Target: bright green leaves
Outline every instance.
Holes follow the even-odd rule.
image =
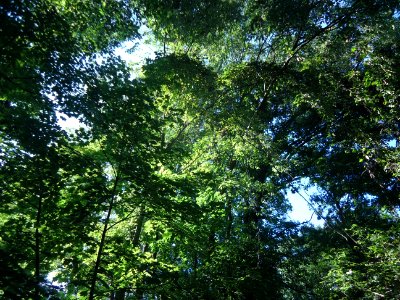
[[[1,288],[7,298],[48,298],[55,289],[45,283],[45,277],[51,271],[65,287],[58,289],[60,297],[157,298],[189,299],[302,299],[396,297],[399,271],[394,262],[397,256],[397,208],[399,199],[398,94],[398,17],[392,16],[399,9],[397,1],[141,1],[69,1],[7,1],[2,4],[0,83],[2,100],[0,122],[1,137],[0,176],[2,201],[1,216],[0,264],[6,275],[0,277]],[[110,51],[123,40],[137,38],[138,25],[143,22],[151,28],[159,45],[165,50],[143,68],[142,76],[134,79],[129,68]],[[325,219],[325,228],[305,228],[285,220],[288,204],[285,198],[287,189],[301,183],[304,177],[319,187],[309,200]],[[78,118],[84,127],[68,135],[57,125],[57,112]]]
[[[214,105],[215,93],[215,75],[198,61],[191,59],[187,56],[183,55],[170,55],[172,56],[160,57],[148,64],[144,69],[144,73],[145,77],[144,81],[155,104],[159,108],[158,119],[162,124],[161,139],[161,147],[168,151],[168,155],[176,155],[180,156],[186,154],[189,149],[187,146],[195,142],[197,138],[204,133],[200,132],[206,130],[207,124],[205,120],[209,108]],[[170,163],[166,161],[167,166]]]
[[[60,11],[65,19],[69,24],[69,28],[74,38],[81,42],[81,46],[80,50],[89,53],[101,51],[110,47],[115,47],[122,41],[138,37],[138,30],[140,21],[137,15],[136,9],[130,5],[129,1],[106,1],[102,0],[90,1],[68,1],[54,1],[53,5]]]
[[[155,32],[160,41],[179,42],[183,40],[186,44],[210,41],[214,35],[224,31],[227,27],[226,25],[238,20],[240,7],[238,1],[227,1],[223,0],[215,1],[206,1],[194,2],[185,0],[169,1],[138,0],[137,3],[147,20],[148,24]]]
[[[319,271],[325,271],[319,274],[319,283],[314,288],[314,292],[325,293],[322,291],[318,291],[318,285],[323,286],[329,291],[328,295],[332,298],[372,298],[377,296],[382,297],[396,297],[397,293],[396,283],[399,269],[394,262],[396,255],[398,255],[398,245],[394,242],[398,233],[397,226],[393,225],[385,224],[383,228],[366,228],[363,226],[354,225],[346,231],[351,236],[357,241],[358,245],[354,248],[338,244],[325,247],[331,243],[316,245],[306,244],[306,250],[320,257],[314,257],[315,263],[311,265],[307,267],[303,264],[304,273],[313,276]],[[309,269],[312,265],[319,266],[319,270]],[[311,237],[311,231],[304,236],[304,238]],[[301,258],[301,251],[298,256]],[[382,219],[382,224],[386,222]]]
[[[135,145],[143,145],[137,150],[139,158],[155,152],[149,145],[153,139],[149,103],[142,94],[130,88],[129,73],[116,64],[113,69],[111,62],[102,68],[94,62],[95,51],[104,53],[127,37],[136,36],[137,27],[133,18],[134,12],[126,2],[105,4],[84,2],[75,3],[38,1],[6,1],[1,4],[2,23],[0,84],[2,88],[1,119],[2,140],[1,189],[4,196],[4,221],[0,229],[5,232],[2,247],[5,257],[11,258],[11,253],[17,254],[13,262],[4,262],[4,272],[11,274],[21,274],[25,283],[18,288],[6,281],[2,281],[2,289],[6,298],[32,298],[37,299],[48,296],[53,288],[45,284],[47,273],[54,270],[61,271],[68,270],[69,275],[60,277],[72,282],[87,280],[92,268],[85,268],[85,262],[96,250],[95,232],[101,224],[101,215],[108,200],[110,189],[107,174],[104,166],[122,158]],[[90,135],[86,134],[85,139],[65,135],[57,124],[56,111],[91,121]],[[105,98],[116,107],[123,98],[123,94],[128,94],[127,104],[118,112],[95,105]],[[94,143],[93,137],[104,142],[99,149],[82,151],[82,144]],[[90,95],[88,100],[82,98],[89,86],[84,84],[93,81],[100,93]],[[133,163],[137,169],[145,169],[152,161],[141,164],[138,158]],[[125,129],[120,139],[104,139],[104,135],[115,136]],[[123,112],[133,111],[129,119],[119,114]],[[136,144],[121,143],[122,138],[126,141],[139,140]],[[133,168],[124,161],[120,164],[126,169]],[[99,10],[106,13],[100,20],[97,14]],[[141,172],[134,172],[138,176],[149,171],[149,167]],[[73,243],[74,247],[64,247],[67,242]],[[118,148],[114,150],[110,144],[114,144]],[[131,104],[133,97],[137,106]],[[143,136],[136,132],[143,130]],[[118,33],[110,31],[118,28]],[[104,127],[104,122],[111,123]],[[145,129],[150,135],[144,134]]]

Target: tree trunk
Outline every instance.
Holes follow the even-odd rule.
[[[101,261],[102,252],[105,244],[105,240],[108,228],[109,219],[110,219],[116,194],[116,191],[119,179],[119,177],[117,174],[114,184],[109,206],[107,213],[103,230],[98,251],[95,265],[91,281],[90,291],[89,296],[89,300],[93,300],[94,296],[97,278],[98,273]]]
[[[140,205],[139,215],[137,220],[137,224],[135,230],[133,234],[131,234],[132,245],[135,247],[139,245],[141,231],[144,223],[145,215],[144,209],[144,205]],[[114,294],[115,296],[115,300],[124,300],[125,298],[126,290],[128,289],[124,288],[123,288],[116,290]]]
[[[233,221],[232,206],[232,199],[230,199],[227,195],[228,201],[225,211],[226,215],[226,235],[225,237],[227,241],[229,241],[231,237],[232,226]]]
[[[132,245],[135,247],[139,245],[140,236],[144,222],[145,215],[144,206],[145,205],[141,205],[136,227],[135,232],[132,239]]]
[[[40,245],[40,228],[41,224],[42,206],[42,198],[41,193],[40,193],[38,206],[36,218],[35,231],[35,289],[34,298],[35,300],[39,300],[40,298]]]

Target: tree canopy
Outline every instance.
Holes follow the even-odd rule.
[[[400,3],[396,0],[261,0],[167,1],[147,0],[95,1],[78,0],[3,0],[0,6],[0,298],[9,299],[379,299],[400,299],[400,239],[399,216],[400,194]],[[146,33],[156,52],[155,58],[149,59],[139,68],[121,59],[114,51],[127,41],[144,43]],[[303,198],[323,223],[322,227],[290,219],[288,193],[302,195],[312,185],[313,193]],[[76,119],[77,129],[61,127],[61,119]]]

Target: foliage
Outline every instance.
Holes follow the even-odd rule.
[[[271,0],[233,1],[229,0],[209,1],[86,1],[8,0],[1,3],[0,72],[0,291],[5,299],[161,299],[398,299],[399,291],[399,156],[399,2],[394,0],[368,1],[279,1]],[[160,50],[137,74],[113,52],[122,42],[138,38],[141,23],[149,27]],[[306,199],[324,224],[320,227],[289,221],[287,191],[302,193],[306,181],[317,190]],[[79,128],[70,131],[59,125],[62,118],[75,118]]]

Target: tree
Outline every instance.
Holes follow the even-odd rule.
[[[45,294],[45,274],[50,271],[57,255],[53,254],[48,250],[66,241],[56,239],[57,233],[50,226],[57,226],[61,229],[65,225],[56,221],[65,218],[54,210],[62,201],[60,196],[65,180],[60,174],[66,158],[60,152],[72,142],[60,128],[57,123],[56,112],[60,111],[70,116],[84,114],[83,108],[86,103],[73,101],[82,81],[86,58],[109,49],[123,38],[134,36],[138,27],[133,21],[131,8],[121,3],[118,8],[118,14],[105,14],[102,20],[89,14],[73,15],[67,9],[76,10],[65,3],[42,1],[5,1],[0,5],[2,18],[1,56],[2,58],[0,78],[1,92],[1,118],[2,167],[1,172],[2,198],[4,202],[2,229],[4,236],[2,240],[2,250],[7,258],[1,266],[6,279],[1,282],[5,297],[40,298]],[[101,26],[110,22],[111,27],[120,32],[116,37],[110,30],[101,35],[97,32],[83,31],[78,35],[76,29],[71,28],[80,22],[90,24],[100,21]],[[94,12],[115,8],[97,3],[89,6],[82,2],[79,8]],[[20,286],[12,281],[20,273],[25,284]],[[79,207],[79,213],[84,214],[84,208]],[[122,22],[124,27],[128,31],[122,31]],[[7,274],[14,274],[10,279]]]
[[[351,299],[397,298],[399,271],[394,261],[398,254],[395,242],[398,234],[399,166],[398,78],[399,2],[390,0],[374,1],[161,1],[7,1],[0,6],[4,22],[2,26],[0,76],[1,96],[1,144],[0,177],[3,205],[1,211],[1,287],[6,298],[78,297],[121,299],[171,298],[176,299]],[[149,26],[160,49],[155,59],[147,61],[140,74],[132,76],[130,67],[115,57],[112,51],[122,41],[138,37],[138,26],[143,23]],[[318,189],[308,200],[325,225],[319,228],[287,221],[286,214],[290,206],[285,196],[287,191],[300,192],[305,178]],[[57,124],[58,112],[80,120],[81,129],[67,133]],[[46,278],[49,273],[62,285],[52,286]]]

